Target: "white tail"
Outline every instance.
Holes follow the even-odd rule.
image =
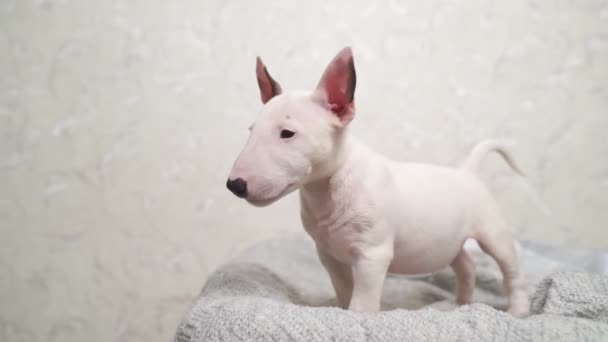
[[[516,163],[506,147],[512,144],[497,141],[495,140],[487,140],[479,143],[475,146],[468,157],[461,166],[461,168],[473,173],[477,173],[480,165],[489,152],[496,152],[500,154],[511,168],[518,174],[522,176],[526,176],[524,174]],[[520,180],[525,191],[533,201],[534,205],[550,220],[553,225],[560,227],[564,226],[561,220],[557,219],[552,211],[536,192],[526,179],[522,178]]]
[[[474,147],[469,156],[462,165],[462,169],[475,173],[477,173],[479,166],[489,152],[498,152],[514,172],[522,176],[525,176],[521,169],[520,169],[507,149],[504,143],[494,140],[487,140],[479,143]]]

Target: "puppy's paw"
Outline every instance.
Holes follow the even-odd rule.
[[[435,302],[429,305],[428,307],[433,308],[440,311],[451,311],[459,307],[459,304],[451,300],[445,300]]]

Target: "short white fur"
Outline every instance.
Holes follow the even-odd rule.
[[[345,48],[331,61],[315,90],[311,92],[284,92],[272,78],[259,58],[256,70],[264,107],[252,127],[248,142],[234,164],[228,180],[240,178],[247,183],[246,201],[257,206],[268,205],[299,188],[302,221],[305,229],[315,242],[320,259],[330,276],[340,306],[359,311],[379,311],[383,285],[387,272],[410,274],[435,272],[449,265],[455,271],[457,280],[456,301],[460,304],[471,304],[475,278],[474,264],[462,245],[469,238],[475,239],[484,252],[492,256],[500,267],[509,301],[509,312],[515,316],[525,316],[529,310],[526,279],[520,270],[513,240],[497,204],[477,175],[479,165],[488,153],[495,151],[501,154],[515,172],[521,173],[505,147],[499,142],[491,140],[479,143],[460,167],[452,168],[426,164],[394,162],[375,152],[349,134],[348,125],[355,115],[353,98],[356,79],[351,48]],[[281,138],[282,129],[294,132],[294,136],[287,139]]]

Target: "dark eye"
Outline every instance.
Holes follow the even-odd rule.
[[[288,130],[282,130],[280,134],[281,139],[288,139],[294,136],[295,134],[295,132]]]

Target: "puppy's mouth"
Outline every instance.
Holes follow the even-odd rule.
[[[245,198],[246,201],[251,204],[258,207],[263,207],[271,204],[276,201],[295,190],[297,188],[297,184],[295,183],[289,183],[279,194],[268,198],[258,198],[260,199],[252,198],[248,198],[250,197]]]

